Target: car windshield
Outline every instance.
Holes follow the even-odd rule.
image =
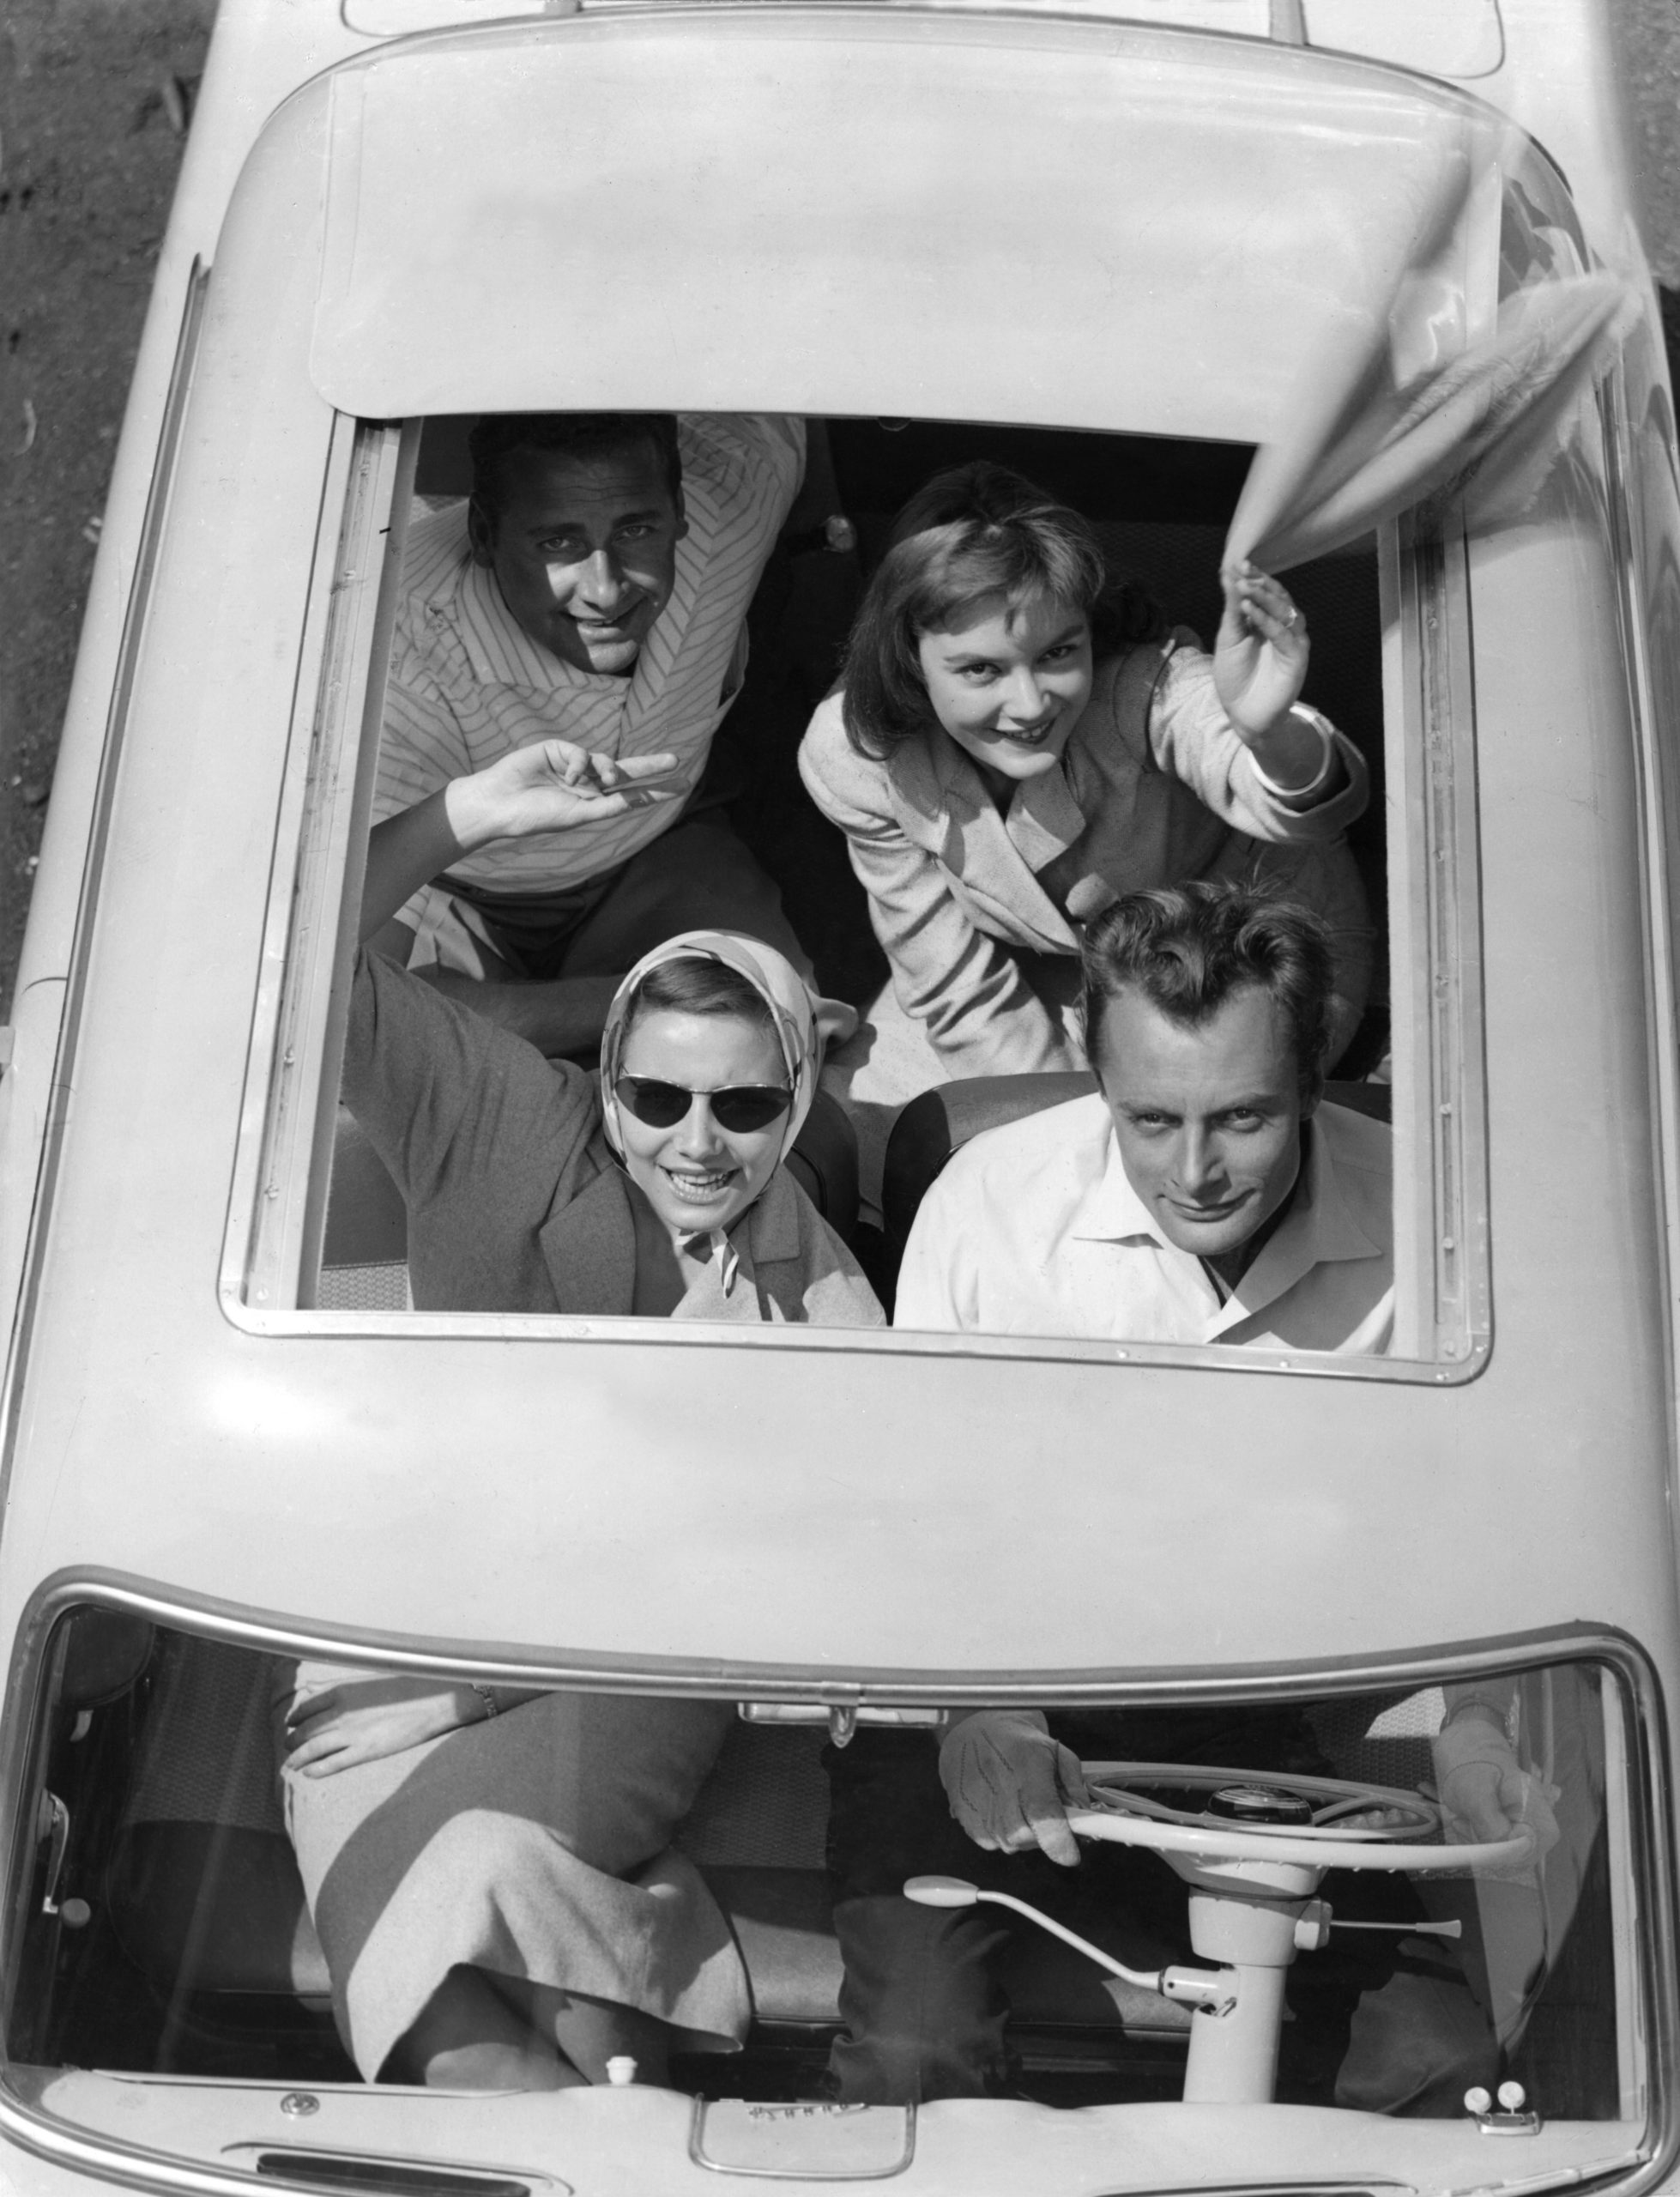
[[[635,2076],[703,2099],[720,2152],[803,2127],[810,2171],[865,2134],[824,2118],[823,2102],[879,2106],[869,2144],[903,2144],[902,2104],[922,2097],[921,2156],[960,2141],[934,2102],[968,2096],[1067,2108],[1098,2151],[1152,2143],[1132,2108],[1187,2101],[1169,2182],[1194,2187],[1206,2134],[1195,2103],[1316,2109],[1252,2123],[1256,2152],[1280,2173],[1323,2173],[1356,2126],[1363,2170],[1429,2185],[1467,2181],[1486,2133],[1509,2135],[1521,2180],[1604,2169],[1641,2140],[1647,2081],[1646,1734],[1627,1672],[1590,1658],[1300,1698],[1097,1700],[995,1709],[867,1708],[855,1725],[795,1703],[545,1691],[499,1676],[457,1683],[499,1712],[389,1756],[358,1751],[392,1702],[450,1695],[452,1679],[271,1654],[135,1614],[84,1606],[61,1620],[51,1643],[9,1968],[9,2047],[51,2114],[144,2146],[156,2107],[130,2077],[218,2078],[198,2107],[202,2139],[228,2158],[263,2148],[409,2157],[380,2100],[419,2078],[424,2008],[468,1967],[510,2008],[616,1988],[651,2013]],[[586,2187],[597,2122],[529,2119],[529,2099],[455,2097],[432,2129],[441,2156],[504,2170],[523,2162]],[[1064,1751],[1038,1818],[1078,1834],[1055,1861],[1027,1836],[983,1848],[982,1789],[1025,1736]],[[731,2120],[726,2101],[802,2109],[806,2120]],[[588,1759],[596,1796],[583,1810],[562,1765]]]

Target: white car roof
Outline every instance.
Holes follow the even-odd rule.
[[[1464,81],[1496,73],[1506,56],[1500,0],[1400,0],[1400,4],[1374,4],[1374,0],[1073,0],[1067,12],[1090,19],[1121,19],[1263,39],[1273,38],[1387,62],[1419,73]],[[387,37],[520,16],[571,12],[550,0],[341,0],[346,26],[362,33]],[[1015,5],[1054,9],[1059,0],[1013,0]],[[980,5],[994,13],[988,0],[951,0],[953,5]]]
[[[958,1672],[1295,1664],[1591,1618],[1671,1638],[1675,1587],[1665,1505],[1671,1391],[1650,1146],[1640,838],[1615,593],[1566,535],[1492,546],[1477,570],[1472,672],[1489,731],[1482,791],[1500,1338],[1486,1372],[1462,1389],[1242,1371],[924,1359],[771,1346],[260,1331],[227,1318],[217,1293],[252,1013],[285,941],[269,923],[276,814],[304,781],[316,657],[299,684],[299,618],[325,596],[351,445],[316,389],[378,414],[438,403],[462,361],[527,358],[571,333],[586,274],[639,337],[614,342],[613,403],[720,401],[723,335],[764,372],[733,401],[832,409],[869,341],[869,402],[962,372],[964,407],[1030,417],[990,345],[1052,420],[1133,402],[1258,433],[1294,298],[1323,304],[1333,284],[1313,255],[1360,242],[1371,200],[1331,191],[1357,115],[1387,118],[1359,160],[1422,142],[1464,95],[1322,54],[1109,24],[866,9],[706,11],[710,131],[681,111],[610,149],[642,211],[716,209],[673,274],[680,320],[583,223],[623,217],[587,172],[547,182],[552,99],[572,145],[606,143],[576,88],[646,87],[691,48],[699,15],[625,12],[414,40],[306,86],[265,129],[214,257],[156,554],[132,659],[119,653],[192,255],[211,258],[239,124],[276,105],[239,72],[274,61],[244,0],[227,0],[195,139],[112,493],[26,963],[26,1002],[77,985],[78,1050],[51,1098],[64,1111],[8,1512],[13,1601],[51,1573],[136,1572],[232,1605],[393,1637],[553,1643],[601,1657]],[[969,169],[940,197],[942,234],[975,267],[963,209],[989,209],[1015,281],[891,257],[891,193],[858,162],[867,112],[912,73]],[[864,295],[934,288],[888,300],[900,352],[834,312],[801,351],[775,276],[810,308],[810,222],[776,211],[784,259],[748,259],[771,232],[728,198],[746,157],[722,124],[740,112],[777,129],[787,209],[809,207],[825,178],[830,241]],[[445,286],[408,293],[428,222],[516,179],[537,281],[486,330]],[[1175,283],[1194,277],[1206,342],[1152,382],[1167,279],[1055,280],[1069,237],[1153,250]],[[69,952],[96,790],[119,806],[81,969]],[[1172,82],[1187,154],[1157,140],[1196,185],[1187,208],[1137,153]],[[366,148],[406,118],[415,131],[404,199]],[[764,278],[763,305],[728,330],[716,303],[750,265]],[[646,1591],[623,1591],[632,1551]]]
[[[1459,94],[1338,57],[1130,25],[945,15],[930,38],[925,17],[863,7],[623,13],[403,42],[306,88],[272,127],[239,196],[223,249],[265,251],[281,195],[321,192],[325,230],[311,365],[317,388],[340,409],[368,416],[572,406],[989,417],[1244,441],[1269,433],[1314,327],[1364,289],[1379,257],[1402,250],[1417,189],[1443,155],[1467,104]],[[1474,300],[1491,295],[1497,224],[1486,221],[1450,271]]]

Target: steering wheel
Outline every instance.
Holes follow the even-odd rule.
[[[1125,1980],[1194,2006],[1183,2093],[1186,2103],[1260,2103],[1273,2097],[1286,1973],[1298,1950],[1321,1946],[1334,1921],[1326,1903],[1313,1898],[1326,1871],[1339,1867],[1426,1873],[1526,1863],[1536,1850],[1532,1833],[1472,1845],[1424,1844],[1441,1833],[1441,1812],[1417,1794],[1357,1782],[1195,1765],[1095,1762],[1081,1766],[1094,1805],[1067,1813],[1073,1834],[1157,1850],[1188,1886],[1191,1945],[1214,1969],[1165,1968],[1152,1976],[1131,1970],[1015,1896],[944,1876],[912,1879],[903,1887],[909,1897],[931,1906],[967,1906],[981,1900],[1017,1910]],[[1138,1788],[1208,1795],[1204,1807],[1176,1807]],[[1360,1928],[1406,1927],[1358,1922]]]
[[[1077,1837],[1139,1846],[1216,1868],[1229,1863],[1276,1864],[1320,1872],[1333,1868],[1399,1871],[1423,1874],[1520,1865],[1532,1857],[1535,1840],[1526,1828],[1511,1838],[1467,1845],[1422,1844],[1441,1831],[1441,1810],[1417,1794],[1360,1782],[1194,1765],[1093,1761],[1082,1766],[1094,1807],[1068,1812],[1068,1825]],[[1172,1807],[1134,1789],[1139,1787],[1261,1797],[1273,1795],[1307,1811],[1306,1821],[1238,1820],[1208,1809],[1192,1811]]]

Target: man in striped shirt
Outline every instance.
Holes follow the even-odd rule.
[[[417,517],[408,537],[379,763],[374,818],[382,822],[523,746],[556,736],[615,759],[668,752],[677,760],[662,784],[682,796],[575,830],[500,843],[460,859],[409,901],[373,943],[552,1052],[593,1044],[618,976],[663,937],[689,928],[734,929],[765,938],[809,972],[772,886],[701,784],[714,733],[742,684],[747,606],[803,476],[804,422],[777,415],[487,415],[472,433],[473,498]]]

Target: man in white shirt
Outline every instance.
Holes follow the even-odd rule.
[[[1096,921],[1085,940],[1086,1047],[1101,1092],[979,1135],[952,1160],[922,1201],[900,1269],[895,1326],[1373,1354],[1389,1348],[1393,1323],[1392,1162],[1387,1127],[1320,1100],[1329,957],[1319,928],[1305,912],[1237,887],[1200,885],[1126,897]]]
[[[662,938],[695,926],[741,930],[766,939],[808,971],[772,885],[700,787],[715,732],[743,681],[747,606],[803,477],[804,422],[776,415],[559,414],[485,416],[472,434],[473,498],[415,518],[408,542],[374,803],[381,822],[519,747],[557,736],[613,760],[668,753],[676,760],[661,784],[682,799],[640,806],[585,830],[497,844],[462,861],[412,899],[374,943],[409,965],[433,969],[443,988],[556,1052],[594,1042],[617,977]]]
[[[922,1201],[900,1274],[894,1326],[1376,1353],[1392,1341],[1393,1267],[1388,1129],[1320,1101],[1333,966],[1323,925],[1311,913],[1238,886],[1199,883],[1126,896],[1092,923],[1084,942],[1085,1043],[1101,1092],[980,1135],[952,1161]],[[830,1857],[845,1976],[830,2087],[848,2103],[994,2094],[1012,2085],[1000,1970],[1015,1926],[994,1907],[929,1910],[901,1897],[907,1875],[942,1871],[1027,1897],[1070,1926],[1101,1935],[1117,1911],[1165,1943],[1182,1921],[1182,1885],[1117,1848],[1081,1856],[1066,1816],[1084,1800],[1081,1756],[1325,1773],[1310,1728],[1290,1704],[1208,1709],[1187,1704],[1145,1710],[986,1710],[955,1717],[941,1746],[914,1734],[861,1732],[843,1753],[831,1749]],[[1453,2112],[1468,2085],[1496,2079],[1498,2059],[1490,2024],[1450,1956],[1395,1963],[1416,1903],[1403,1884],[1386,1879],[1352,1895],[1395,1927],[1293,1969],[1284,2076],[1295,2097],[1386,2111]],[[1435,1752],[1436,1780],[1459,1836],[1487,1840],[1527,1822],[1543,1846],[1556,1835],[1544,1795],[1512,1751],[1498,1689],[1453,1688]]]

